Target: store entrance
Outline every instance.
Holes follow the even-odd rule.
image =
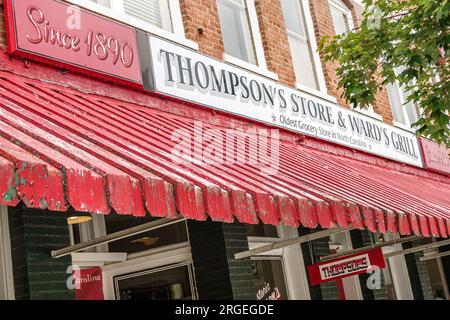
[[[187,265],[182,265],[168,266],[114,277],[115,295],[117,300],[157,300],[161,301],[170,300],[191,300],[195,299],[195,292],[193,282],[192,264]]]

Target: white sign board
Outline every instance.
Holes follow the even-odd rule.
[[[149,81],[152,90],[157,92],[211,107],[223,111],[332,142],[416,166],[422,167],[422,160],[417,137],[412,133],[387,124],[312,95],[296,90],[253,73],[206,56],[168,41],[149,35],[151,73]]]

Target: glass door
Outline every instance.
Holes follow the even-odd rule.
[[[289,300],[282,258],[280,257],[252,257],[253,274],[255,279],[257,291],[257,300]]]

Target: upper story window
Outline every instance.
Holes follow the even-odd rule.
[[[329,4],[332,21],[334,28],[336,34],[342,35],[347,33],[354,29],[354,25],[351,11],[348,8],[343,1],[339,0],[329,0]],[[354,109],[356,111],[377,119],[382,120],[382,118],[380,115],[376,114],[372,105],[371,105],[364,109]]]
[[[278,78],[276,74],[267,70],[264,52],[254,0],[217,0],[217,7],[220,20],[222,34],[224,45],[224,60],[247,69],[264,75],[277,80]]]
[[[287,31],[291,54],[296,76],[297,82],[300,85],[320,91],[318,73],[320,60],[318,60],[317,54],[312,21],[309,16],[309,1],[299,0],[281,0],[281,5]]]
[[[406,129],[411,129],[413,123],[415,123],[418,119],[419,111],[417,106],[412,102],[406,103],[410,94],[403,86],[396,82],[397,83],[389,83],[386,87],[394,121],[396,125],[402,126]],[[400,67],[395,70],[396,74],[399,74],[404,71],[405,67]]]
[[[190,47],[194,49],[198,49],[198,45],[194,42],[186,39],[183,24],[179,0],[87,0],[66,0],[69,2],[99,13],[99,14],[110,17],[141,30],[155,34]]]
[[[402,126],[407,129],[410,129],[413,123],[415,123],[418,119],[418,114],[419,114],[417,106],[411,102],[406,103],[409,96],[409,94],[403,87],[396,83],[392,84],[392,83],[386,86],[387,91],[395,124]]]
[[[336,35],[337,34],[344,34],[348,32],[353,28],[353,24],[351,12],[344,3],[340,0],[329,0],[330,6],[331,15]]]
[[[169,4],[169,0],[113,0],[115,1],[107,0],[90,0],[90,1],[125,14],[125,15],[153,25],[171,32],[173,31],[171,18]]]
[[[226,53],[242,60],[253,64],[257,64],[256,51],[255,53],[254,41],[250,23],[247,4],[245,0],[218,0],[217,4],[218,6],[218,11],[222,28],[222,33],[225,51]]]

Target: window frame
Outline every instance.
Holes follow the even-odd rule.
[[[350,31],[354,29],[354,23],[353,16],[351,10],[346,6],[342,6],[344,5],[342,2],[342,5],[339,1],[333,0],[329,0],[329,5],[340,11],[346,16],[348,24],[349,30]],[[334,27],[335,28],[333,20],[332,19],[332,23]]]
[[[412,127],[407,110],[407,105],[405,104],[406,100],[404,96],[405,92],[397,81],[395,83],[391,83],[391,84],[397,92],[401,105],[399,106],[394,106],[389,99],[389,106],[390,104],[392,114],[394,114],[393,109],[394,107],[398,107],[400,108],[406,123],[402,123],[397,121],[393,118],[393,124],[394,126],[411,132],[415,132],[415,129]],[[419,114],[418,117],[420,116]]]
[[[170,16],[172,24],[172,32],[169,31],[146,22],[139,19],[125,14],[123,0],[116,0],[110,1],[111,8],[109,8],[91,1],[79,0],[64,0],[67,2],[72,4],[89,10],[136,28],[150,33],[180,44],[195,50],[200,49],[197,43],[186,38],[179,0],[167,0],[169,6]]]
[[[297,5],[301,5],[301,13],[303,13],[305,21],[304,22],[305,33],[309,40],[310,52],[313,64],[313,68],[316,78],[318,89],[312,88],[307,86],[300,83],[296,80],[295,88],[301,91],[305,92],[320,98],[324,99],[333,103],[337,103],[337,99],[334,97],[328,94],[328,91],[323,70],[323,67],[320,56],[318,52],[318,48],[316,38],[313,21],[310,8],[310,0],[294,0],[297,1]],[[287,27],[285,32],[288,32]]]
[[[331,10],[331,6],[338,10],[345,15],[347,20],[349,31],[350,33],[355,27],[354,22],[353,15],[351,11],[345,4],[340,1],[336,0],[329,0],[328,2]],[[359,108],[352,108],[352,110],[359,113],[370,117],[378,120],[383,121],[383,117],[379,114],[374,111],[373,105],[370,105],[367,109]],[[334,22],[331,18],[331,22],[334,28],[336,35],[336,27],[334,26]]]
[[[252,256],[250,259],[262,260],[271,258],[282,259],[283,269],[289,299],[297,300],[301,299],[306,300],[311,298],[308,284],[307,273],[299,243],[294,245],[269,251]],[[280,224],[277,228],[277,237],[247,236],[247,241],[250,249],[255,249],[255,248],[271,244],[288,239],[295,238],[299,236],[297,228],[290,227]]]
[[[259,26],[259,21],[257,16],[255,4],[255,0],[243,0],[248,16],[249,25],[254,49],[255,52],[256,64],[251,63],[235,57],[226,53],[224,49],[223,57],[224,61],[237,66],[259,74],[272,79],[278,81],[279,79],[277,74],[273,72],[268,70],[260,31]],[[224,0],[240,6],[242,6],[235,1],[231,0]]]

